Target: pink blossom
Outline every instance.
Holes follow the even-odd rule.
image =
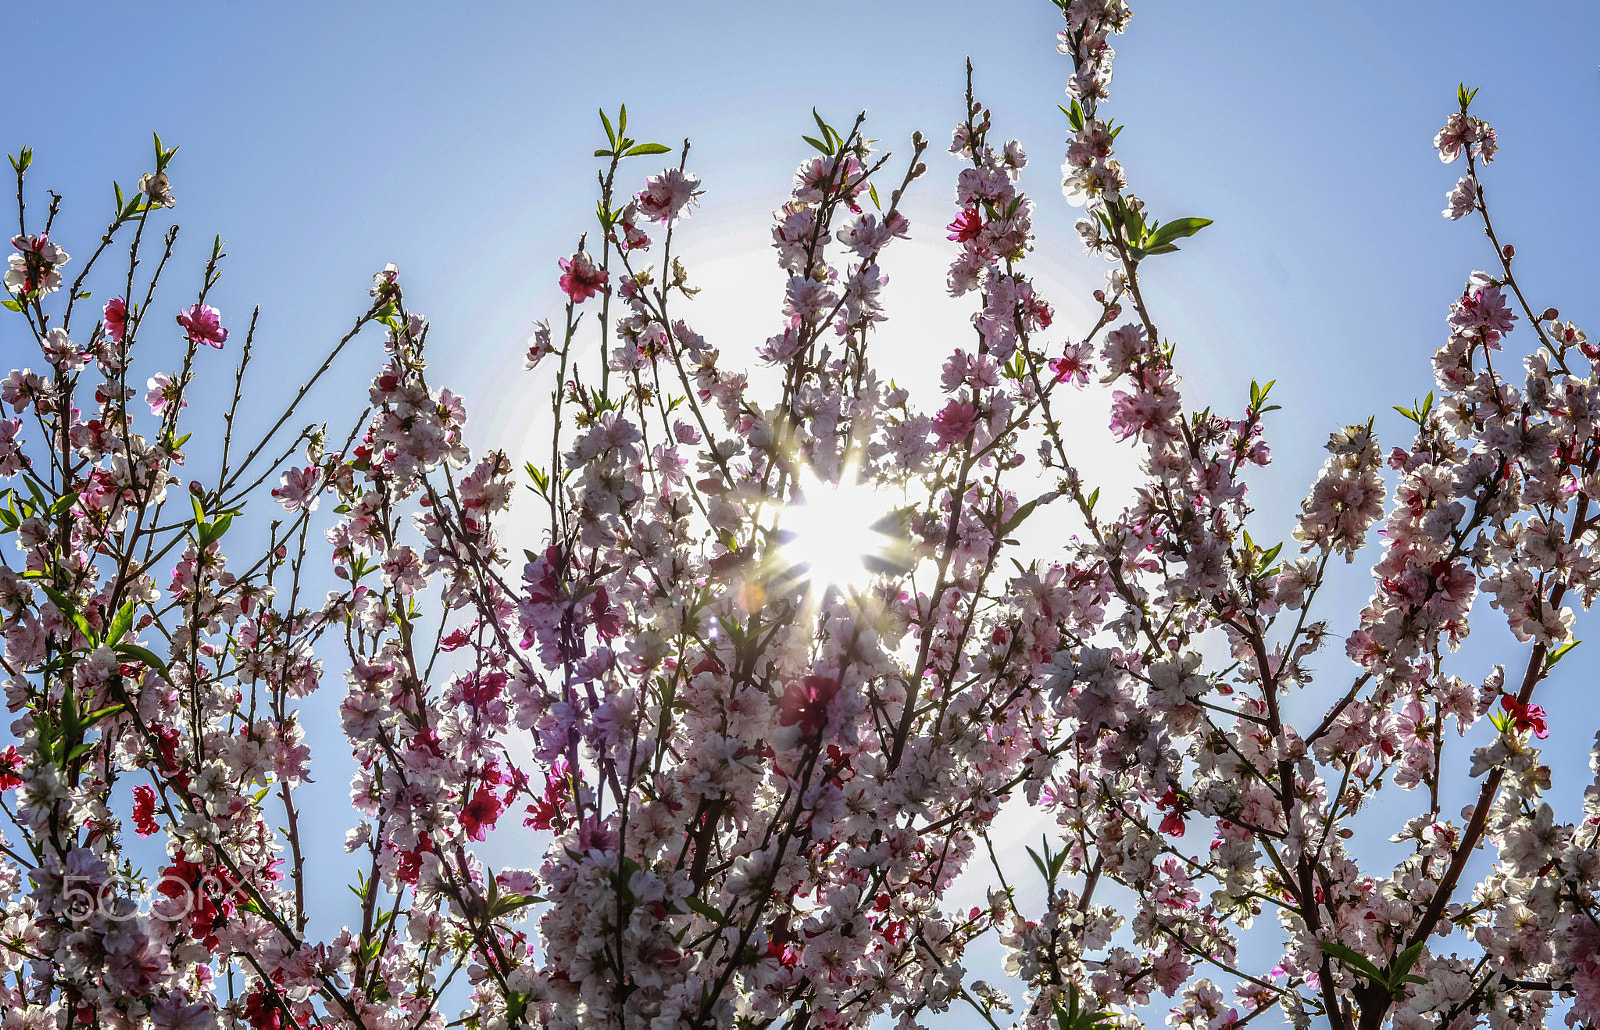
[[[179,314],[176,321],[184,328],[190,344],[203,344],[220,349],[228,337],[228,330],[221,326],[220,314],[215,308],[197,303]]]
[[[128,311],[126,301],[121,297],[112,297],[103,307],[103,318],[106,334],[112,340],[119,343],[123,341],[126,330]]]
[[[676,168],[668,168],[658,175],[647,178],[646,188],[634,198],[637,210],[649,220],[669,224],[686,215],[689,208],[698,203],[698,197],[704,192],[700,188],[700,181],[695,175]]]
[[[557,262],[564,271],[559,280],[560,287],[574,303],[581,303],[597,293],[608,289],[608,274],[605,270],[595,267],[585,252],[580,251],[567,258],[561,259]]]
[[[1091,361],[1092,349],[1088,341],[1077,344],[1067,344],[1062,357],[1049,361],[1049,366],[1057,382],[1064,383],[1076,381],[1079,386],[1086,385],[1092,368]]]
[[[147,393],[145,399],[152,413],[160,415],[172,403],[181,397],[181,390],[178,383],[168,373],[158,373],[147,381]],[[182,406],[187,407],[187,400],[182,400]]]
[[[952,399],[945,406],[934,418],[932,426],[940,448],[947,448],[951,445],[965,441],[972,433],[978,424],[979,418],[976,407],[969,402]]]
[[[318,502],[317,494],[320,483],[320,477],[315,467],[291,468],[283,473],[280,486],[271,491],[273,497],[277,499],[287,511],[305,510],[310,511],[316,509]]]

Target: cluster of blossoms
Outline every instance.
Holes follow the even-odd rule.
[[[1141,290],[1141,267],[1209,223],[1152,218],[1113,155],[1117,129],[1101,119],[1123,0],[1058,0],[1072,72],[1064,193],[1087,208],[1078,233],[1110,265],[1092,323],[1064,334],[1024,266],[1034,235],[1021,146],[991,139],[991,113],[969,93],[954,139],[951,296],[974,295],[971,338],[945,352],[930,404],[885,380],[870,359],[894,245],[912,232],[900,201],[928,171],[920,133],[897,181],[861,131],[824,122],[770,230],[785,301],[756,357],[777,374],[765,395],[683,316],[696,291],[672,243],[703,191],[684,154],[629,197],[617,176],[668,147],[637,143],[607,117],[598,233],[559,262],[566,328],[537,325],[525,365],[554,372],[552,439],[518,490],[508,454],[468,450],[463,399],[427,380],[427,321],[408,309],[393,265],[374,275],[370,306],[296,396],[296,405],[367,326],[382,334],[382,356],[359,420],[278,439],[291,411],[248,447],[232,433],[255,340],[206,302],[222,255],[214,248],[198,297],[177,311],[181,363],[139,380],[132,367],[157,286],[77,308],[104,246],[68,286],[65,250],[22,226],[5,277],[8,303],[40,354],[1,380],[0,629],[12,744],[0,753],[0,952],[6,1027],[505,1028],[913,1027],[956,1004],[1034,1030],[1140,1026],[1153,1007],[1170,1025],[1221,1030],[1271,1011],[1344,1030],[1541,1026],[1554,1011],[1587,1026],[1600,1019],[1600,755],[1577,822],[1558,821],[1536,741],[1553,732],[1534,693],[1574,645],[1575,612],[1600,594],[1600,381],[1584,331],[1523,303],[1508,245],[1454,299],[1410,447],[1380,448],[1373,422],[1336,431],[1293,530],[1298,554],[1252,540],[1246,476],[1267,463],[1268,388],[1255,384],[1239,417],[1185,408],[1173,352]],[[299,793],[327,748],[350,753],[355,904],[337,932],[313,935]],[[1077,470],[1059,417],[1094,376],[1109,388],[1108,425],[1139,459],[1132,502],[1110,515]],[[826,496],[876,495],[886,502],[858,576],[832,578],[795,528]],[[990,827],[1008,801],[1048,811],[1059,831],[1034,857],[1046,890],[1035,910],[991,842]],[[1436,147],[1469,165],[1444,214],[1489,216],[1479,176],[1496,143],[1464,92]],[[1335,555],[1351,562],[1382,532],[1371,597],[1342,638],[1312,611]],[[187,404],[215,349],[239,358],[221,445],[188,457]],[[1485,671],[1448,668],[1482,592],[1526,657]],[[146,224],[174,200],[159,139],[154,170],[118,209],[105,239],[134,228],[124,283],[134,281]],[[1403,857],[1379,871],[1352,836],[1385,785],[1418,799],[1392,831]],[[1025,1000],[967,974],[972,942],[989,933]],[[1015,560],[1017,528],[1050,512],[1071,530],[1058,550]],[[490,835],[522,833],[544,851],[528,868],[489,868]],[[985,905],[955,907],[951,884],[985,858],[996,867]],[[1451,756],[1482,783],[1458,820],[1441,799]],[[1524,325],[1539,339],[1516,382],[1492,359]],[[516,495],[544,522],[526,549],[502,539]],[[1302,725],[1305,684],[1348,677]],[[338,728],[310,726],[302,712],[327,690]],[[602,332],[598,361],[579,343],[581,313]],[[12,159],[20,195],[31,154]],[[1470,756],[1445,748],[1473,731]]]

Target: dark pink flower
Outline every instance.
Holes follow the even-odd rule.
[[[965,242],[976,238],[984,226],[981,215],[976,207],[969,207],[962,212],[958,218],[947,226],[949,232],[948,239],[959,242]]]
[[[1079,385],[1086,385],[1089,377],[1091,349],[1087,343],[1066,346],[1063,356],[1048,362],[1057,382],[1064,383],[1075,380]]]
[[[471,800],[461,813],[460,819],[464,831],[474,840],[483,841],[486,837],[486,831],[494,826],[502,809],[502,803],[499,797],[485,785],[478,788]]]
[[[933,425],[940,448],[966,440],[978,424],[978,414],[976,408],[972,403],[952,399],[934,418]]]
[[[1548,738],[1549,733],[1546,721],[1546,714],[1541,706],[1530,703],[1524,705],[1508,694],[1501,697],[1501,706],[1511,717],[1515,730],[1520,733],[1532,730],[1535,736],[1540,739]]]
[[[820,730],[826,722],[828,704],[838,692],[839,684],[835,678],[812,675],[790,684],[786,689],[780,703],[778,723],[782,726],[797,726],[802,736],[808,736]]]
[[[134,802],[132,812],[133,823],[139,836],[148,838],[159,831],[159,825],[154,818],[156,794],[151,786],[142,784],[133,788]]]
[[[608,287],[608,272],[595,267],[586,253],[580,251],[567,258],[557,261],[564,272],[559,280],[560,287],[568,296],[573,303],[581,303],[598,292],[604,292]]]
[[[190,342],[194,344],[204,344],[220,349],[228,337],[228,330],[221,326],[220,313],[210,306],[197,303],[177,316],[177,321],[184,329]]]
[[[103,311],[103,317],[107,336],[114,341],[121,343],[126,330],[127,306],[125,299],[121,297],[112,297],[105,305]]]

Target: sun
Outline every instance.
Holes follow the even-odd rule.
[[[856,595],[868,586],[873,576],[903,568],[907,547],[890,497],[870,483],[860,481],[857,468],[848,465],[836,483],[820,479],[807,467],[800,470],[798,497],[783,507],[777,519],[781,564],[789,567],[794,581],[810,581],[814,590],[834,586]]]

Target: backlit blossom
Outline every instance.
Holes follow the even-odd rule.
[[[184,329],[191,344],[203,344],[220,349],[228,337],[228,330],[221,326],[220,314],[215,308],[201,304],[196,304],[177,315],[177,321]]]
[[[646,188],[636,196],[634,202],[639,213],[649,220],[669,224],[687,215],[689,209],[698,203],[698,198],[704,192],[700,187],[700,180],[694,175],[677,168],[668,168],[659,174],[648,178]]]
[[[559,259],[558,263],[563,272],[559,280],[560,287],[573,303],[580,303],[607,289],[609,278],[606,270],[595,267],[585,252],[580,251],[567,258]]]

